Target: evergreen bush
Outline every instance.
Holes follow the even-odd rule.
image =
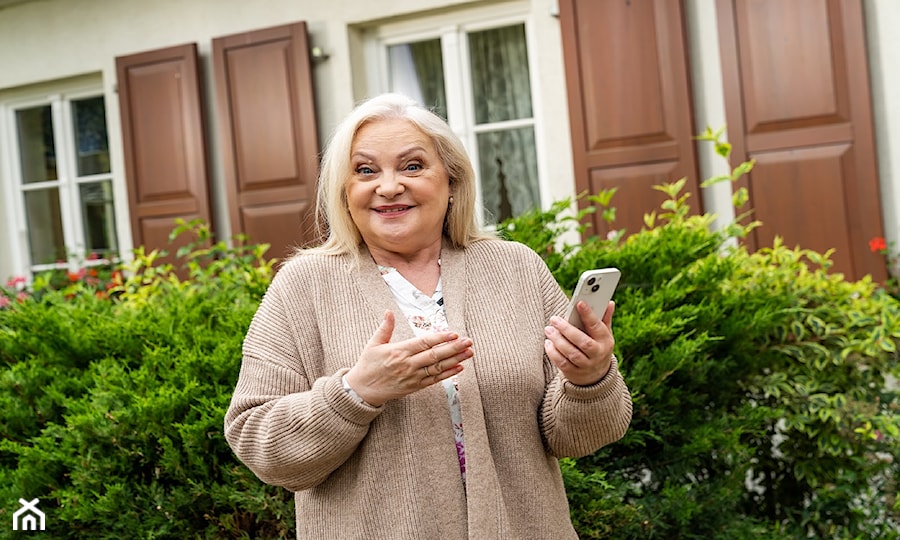
[[[113,302],[81,281],[59,290],[41,289],[0,311],[0,435],[0,499],[5,503],[40,498],[40,509],[47,514],[46,533],[28,533],[34,538],[289,538],[293,536],[293,498],[282,489],[264,485],[235,459],[223,436],[222,424],[240,364],[242,338],[272,274],[272,262],[262,258],[266,245],[230,249],[221,243],[208,247],[208,229],[194,224],[182,225],[197,234],[197,245],[181,254],[191,279],[180,280],[169,266],[158,264],[159,253],[139,253],[127,269],[128,278],[112,289]],[[14,507],[4,507],[2,522],[10,525]],[[11,526],[0,527],[0,537],[13,533]]]
[[[499,228],[505,237],[526,243],[544,256],[561,286],[570,290],[582,270],[613,265],[622,271],[614,326],[620,365],[633,396],[635,416],[624,439],[586,458],[563,461],[573,518],[583,539],[616,538],[900,538],[900,510],[897,481],[900,476],[900,394],[895,382],[900,370],[897,347],[900,337],[900,303],[868,278],[853,283],[829,271],[829,255],[786,246],[780,242],[751,254],[741,247],[728,247],[728,237],[742,237],[759,224],[740,214],[736,222],[716,232],[711,227],[714,216],[691,214],[683,181],[656,187],[668,196],[659,213],[645,217],[646,228],[625,238],[621,231],[607,239],[594,237],[577,246],[560,245],[567,229],[542,227],[547,223],[573,223],[566,203],[508,221]],[[746,162],[726,176],[706,182],[735,180],[753,167]],[[725,157],[730,149],[708,130],[705,135]],[[733,203],[739,209],[747,202],[746,190],[736,190]]]

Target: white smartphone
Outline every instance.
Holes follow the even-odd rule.
[[[581,330],[585,329],[575,305],[581,300],[585,301],[599,317],[603,316],[618,284],[620,277],[620,271],[616,268],[604,268],[585,271],[581,275],[575,289],[566,313],[566,320]]]

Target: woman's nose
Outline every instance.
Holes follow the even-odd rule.
[[[386,171],[382,175],[376,189],[376,193],[387,198],[392,198],[404,192],[405,188],[401,177],[394,172],[390,171]]]

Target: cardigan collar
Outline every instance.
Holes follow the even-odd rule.
[[[472,266],[472,256],[464,249],[451,249],[446,241],[442,253],[442,285],[444,292],[446,314],[450,327],[461,335],[472,337],[475,357],[462,363],[465,367],[459,378],[461,412],[465,429],[467,511],[468,531],[481,531],[486,538],[504,538],[504,524],[510,520],[503,500],[498,495],[502,492],[484,415],[478,375],[480,358],[478,353],[480,336],[471,336],[466,327],[467,314],[477,307],[469,301],[476,292],[468,286],[473,282],[469,273],[484,272],[489,269]],[[484,504],[490,500],[494,504]]]
[[[450,329],[462,336],[467,335],[465,321],[467,270],[465,249],[453,248],[448,239],[444,238],[441,253],[441,281],[445,311]],[[396,321],[406,321],[389,288],[382,277],[378,268],[367,247],[362,245],[360,255],[360,263],[356,283],[360,294],[380,324],[386,310],[394,311]],[[396,324],[392,341],[400,341],[413,338],[414,334],[409,324]]]
[[[475,357],[462,363],[465,367],[459,378],[461,409],[465,429],[466,461],[467,518],[469,531],[490,531],[486,537],[499,538],[504,536],[505,523],[510,521],[504,502],[496,496],[502,492],[487,430],[477,374],[478,370],[478,342],[474,343]],[[469,267],[469,258],[465,249],[454,248],[444,237],[441,255],[441,279],[445,312],[450,329],[462,336],[468,336],[466,325],[466,312],[472,307],[466,303],[470,296],[468,272],[479,270]],[[385,311],[391,309],[398,316],[402,314],[368,250],[364,246],[357,284],[364,299],[380,323]],[[409,324],[396,324],[391,341],[400,341],[412,338],[414,334]],[[443,391],[437,391],[438,384],[424,391],[433,391],[436,400],[443,397]],[[482,504],[491,500],[494,504]],[[406,321],[402,316],[396,320]]]

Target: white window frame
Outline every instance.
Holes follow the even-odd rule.
[[[80,205],[80,184],[108,181],[115,194],[114,165],[110,159],[110,172],[80,177],[77,174],[77,153],[74,147],[71,102],[103,96],[107,118],[107,142],[111,145],[108,98],[100,81],[94,82],[62,83],[19,92],[13,97],[0,103],[0,163],[4,164],[0,172],[3,189],[2,213],[6,214],[10,252],[13,259],[12,268],[16,275],[24,276],[29,284],[35,275],[49,270],[62,270],[75,271],[81,268],[110,263],[108,258],[88,260],[84,254],[86,243]],[[53,124],[57,172],[57,180],[22,184],[16,111],[50,105]],[[58,188],[63,235],[66,252],[64,261],[45,263],[31,261],[25,204],[23,194],[27,191],[43,189],[50,187]],[[116,198],[112,197],[116,219],[112,224],[120,253],[122,248],[121,235],[117,225],[118,215],[123,209],[116,206]]]
[[[367,28],[363,31],[363,56],[366,67],[366,82],[369,95],[375,95],[389,90],[389,64],[387,48],[392,45],[439,38],[442,50],[448,121],[451,128],[461,139],[473,162],[476,178],[476,214],[480,224],[484,225],[484,218],[478,150],[476,138],[480,132],[531,126],[534,131],[538,181],[539,205],[545,208],[551,197],[549,176],[545,168],[547,164],[540,95],[540,79],[538,71],[534,24],[529,3],[514,2],[510,3],[456,10],[438,14],[427,14],[397,22],[387,22]],[[509,26],[524,24],[529,70],[532,107],[532,118],[476,125],[470,75],[468,68],[468,41],[463,37],[468,33]]]

